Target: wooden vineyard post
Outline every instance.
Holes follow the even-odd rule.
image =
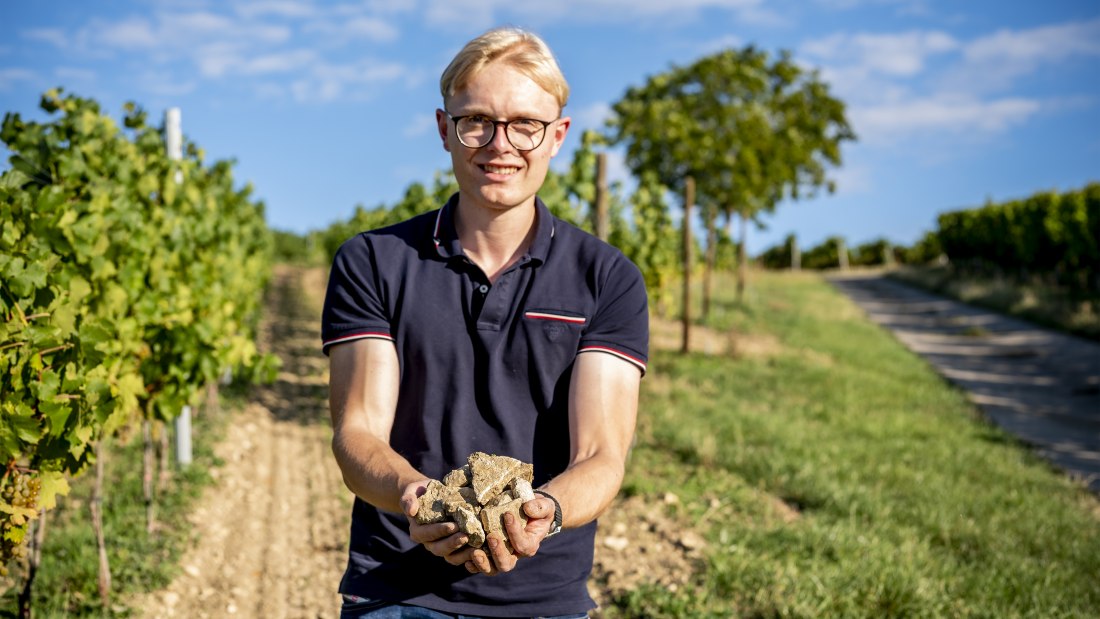
[[[108,557],[105,545],[102,508],[102,494],[106,438],[104,438],[95,446],[95,477],[90,502],[90,508],[92,515],[92,523],[97,543],[98,553],[98,589],[100,594],[102,606],[106,609],[110,603],[111,575]]]
[[[682,338],[681,353],[687,354],[690,350],[691,310],[691,275],[693,259],[693,244],[691,232],[691,213],[695,197],[695,182],[693,177],[689,176],[685,179],[684,201],[682,226],[683,240],[683,262],[684,268],[682,298]]]
[[[607,178],[607,153],[598,153],[596,174],[595,197],[596,220],[595,224],[597,237],[606,242],[609,240],[610,231]]]

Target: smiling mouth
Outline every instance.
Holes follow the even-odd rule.
[[[513,166],[498,166],[485,164],[479,166],[484,172],[495,174],[503,174],[508,175],[517,173],[520,168]]]

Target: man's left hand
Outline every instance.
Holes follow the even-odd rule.
[[[536,555],[541,545],[553,525],[555,508],[552,499],[537,495],[536,498],[523,504],[523,508],[528,520],[525,527],[511,514],[504,514],[504,525],[509,538],[509,544],[490,534],[483,549],[476,550],[465,564],[467,571],[474,574],[495,575],[513,570],[518,562],[519,558],[529,558]]]

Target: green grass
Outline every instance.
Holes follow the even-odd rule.
[[[1094,497],[1053,470],[1006,435],[981,420],[967,400],[881,329],[867,322],[848,300],[812,274],[754,274],[743,307],[732,303],[732,282],[721,282],[710,326],[739,333],[774,336],[781,344],[770,354],[738,359],[656,352],[643,386],[637,441],[623,491],[658,498],[671,487],[682,500],[670,509],[699,526],[709,542],[708,560],[692,588],[674,593],[656,589],[634,591],[603,612],[610,617],[1100,617],[1100,509]]]
[[[88,470],[74,481],[69,496],[59,498],[58,507],[49,513],[41,566],[34,583],[33,612],[37,619],[72,617],[126,617],[132,612],[124,604],[128,596],[166,586],[179,570],[179,558],[193,538],[186,517],[191,505],[211,479],[207,472],[218,463],[213,452],[213,442],[220,434],[229,414],[197,416],[193,441],[193,463],[184,471],[176,471],[165,489],[157,494],[156,517],[159,527],[154,535],[147,534],[145,504],[142,486],[142,443],[140,430],[127,440],[116,439],[109,442],[104,475],[104,531],[112,578],[111,604],[104,609],[98,591],[98,552],[88,507],[95,470]],[[0,595],[0,617],[17,617],[17,590],[22,587],[22,576],[15,572],[17,585]],[[223,390],[221,405],[228,408],[242,406],[240,393],[228,398]]]

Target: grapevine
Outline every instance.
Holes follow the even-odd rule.
[[[0,522],[0,577],[8,574],[6,564],[13,559],[21,559],[26,555],[22,542],[26,535],[29,523],[38,510],[38,502],[41,482],[33,470],[14,466],[8,468],[0,484],[0,511],[8,516]]]
[[[250,198],[250,188],[234,186],[230,162],[205,163],[201,149],[188,141],[182,161],[167,158],[160,129],[147,124],[147,115],[136,104],[127,104],[121,128],[92,101],[54,90],[43,94],[41,106],[53,119],[43,123],[24,121],[17,113],[4,116],[0,137],[10,152],[11,169],[0,175],[0,374],[3,378],[3,398],[0,402],[0,463],[8,463],[0,490],[0,565],[19,557],[29,521],[68,491],[67,478],[83,471],[94,461],[97,442],[142,419],[171,420],[185,404],[195,404],[202,389],[230,367],[236,376],[255,378],[273,373],[274,359],[257,354],[253,339],[270,262],[270,236],[263,219],[263,206]]]

